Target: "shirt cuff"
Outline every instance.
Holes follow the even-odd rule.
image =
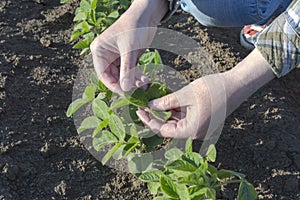
[[[293,26],[289,23],[288,19],[287,12],[282,14],[274,20],[272,24],[271,24],[260,33],[255,44],[256,47],[268,62],[276,76],[279,78],[285,75],[290,72],[293,68],[299,67],[300,58],[299,49],[300,45],[300,41],[297,32]]]

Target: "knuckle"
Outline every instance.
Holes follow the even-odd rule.
[[[163,100],[163,105],[169,107],[171,105],[172,97],[171,95],[168,95],[164,97]]]

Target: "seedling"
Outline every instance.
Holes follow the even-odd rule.
[[[95,36],[100,34],[116,21],[119,17],[129,6],[131,2],[130,0],[80,0],[80,6],[76,9],[75,16],[73,20],[75,23],[72,34],[70,40],[71,42],[75,41],[74,48],[82,49],[81,54],[88,53],[89,49],[91,43],[95,37]],[[70,0],[61,0],[61,3],[65,3]]]
[[[81,98],[78,99],[71,103],[67,111],[69,117],[77,111],[82,106],[88,103],[92,105],[93,115],[84,119],[77,131],[80,134],[88,129],[92,129],[93,146],[98,152],[105,147],[109,147],[101,162],[105,164],[111,159],[118,160],[124,157],[127,161],[129,171],[138,177],[142,181],[147,182],[148,188],[152,194],[156,195],[156,200],[167,199],[189,200],[208,199],[216,199],[217,192],[224,186],[231,183],[240,183],[237,200],[252,200],[258,198],[254,188],[245,178],[244,174],[222,169],[219,170],[209,163],[215,162],[216,156],[216,150],[214,146],[210,146],[204,158],[198,153],[192,151],[192,141],[188,139],[184,150],[176,148],[176,140],[167,140],[159,137],[143,126],[136,113],[139,107],[147,107],[150,100],[158,98],[168,94],[171,92],[165,85],[155,82],[150,84],[147,90],[140,88],[136,88],[131,91],[126,93],[123,97],[113,93],[100,82],[95,74],[91,75],[91,84],[87,86]],[[161,63],[154,59],[160,58],[157,51],[152,52],[148,50],[138,63],[147,64],[140,67],[147,75],[152,74],[155,78],[155,71],[148,69],[152,62]],[[159,112],[151,109],[152,116],[163,121],[168,120],[171,115],[170,112]],[[165,150],[163,159],[155,160],[151,153],[162,148]]]
[[[141,180],[147,183],[148,188],[152,194],[156,195],[155,199],[160,200],[172,199],[185,200],[189,200],[216,199],[217,193],[221,187],[231,183],[240,183],[237,200],[252,200],[257,198],[257,194],[253,186],[245,179],[245,175],[228,170],[221,169],[217,169],[209,163],[215,162],[216,156],[216,149],[212,144],[204,157],[192,151],[192,141],[188,139],[184,150],[176,148],[176,140],[168,140],[160,138],[144,127],[136,114],[137,109],[147,106],[149,101],[163,96],[171,92],[165,85],[158,83],[151,83],[146,91],[141,88],[136,88],[121,97],[107,89],[103,83],[99,81],[96,75],[92,73],[91,78],[91,84],[86,87],[81,98],[77,99],[69,105],[67,112],[68,117],[72,116],[78,109],[87,104],[91,104],[93,115],[84,119],[77,131],[80,134],[87,130],[93,130],[93,146],[98,152],[105,147],[110,147],[109,150],[102,159],[102,164],[106,163],[112,158],[116,160],[123,158],[127,159],[129,171],[135,175]],[[70,40],[76,44],[72,47],[82,49],[81,54],[89,52],[89,47],[95,36],[101,33],[117,20],[120,15],[129,7],[131,0],[81,0],[80,5],[76,10],[74,19],[75,25]],[[141,71],[150,77],[154,80],[155,75],[161,66],[161,57],[157,51],[152,52],[148,50],[140,58],[138,64],[141,65]],[[168,120],[171,115],[171,112],[159,112],[151,109],[151,116],[163,121]],[[164,158],[159,160],[154,159],[151,152],[155,151],[164,147],[166,144],[168,147],[164,154]],[[61,0],[62,4],[70,0]]]
[[[200,154],[191,151],[191,142],[187,142],[186,151],[184,152],[175,148],[168,150],[165,154],[165,158],[166,160],[160,169],[156,169],[142,173],[138,177],[143,181],[147,182],[148,189],[152,194],[156,195],[156,200],[165,200],[169,199],[171,200],[175,199],[180,200],[193,200],[216,199],[217,191],[221,189],[221,187],[231,183],[239,183],[239,190],[237,200],[250,200],[257,198],[257,194],[253,186],[245,179],[245,175],[228,170],[221,169],[221,170],[216,169],[213,165],[209,164],[209,162],[215,162],[216,156],[216,150],[213,144],[209,147],[205,157],[200,156]]]

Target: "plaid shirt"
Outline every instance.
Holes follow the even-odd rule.
[[[294,0],[291,4],[287,10],[278,17],[265,29],[260,33],[255,44],[255,45],[264,57],[270,64],[273,71],[277,77],[281,77],[285,75],[295,68],[300,66],[300,4],[300,0]]]
[[[281,77],[285,75],[293,69],[297,67],[300,68],[300,4],[300,0],[294,0],[291,4],[287,10],[278,17],[266,28],[259,34],[255,43],[256,47],[270,64],[273,71],[277,77]],[[179,0],[169,0],[170,4],[169,11],[164,19],[166,20],[174,13],[179,6]]]

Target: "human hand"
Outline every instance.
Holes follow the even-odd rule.
[[[220,125],[225,118],[226,114],[226,99],[225,91],[222,90],[222,75],[218,74],[215,74],[196,80],[178,91],[158,99],[153,100],[149,103],[149,107],[156,110],[170,110],[172,114],[171,118],[165,122],[151,117],[150,113],[148,108],[138,110],[137,114],[144,124],[160,136],[174,138],[182,138],[203,139],[208,131],[212,132]],[[212,118],[215,122],[211,123]],[[214,116],[218,114],[218,118]],[[215,94],[214,91],[218,91]]]
[[[92,42],[91,49],[95,70],[100,80],[111,90],[116,93],[123,94],[123,91],[128,91],[133,87],[139,87],[146,84],[148,81],[147,77],[143,76],[138,69],[136,65],[138,59],[145,49],[149,47],[155,34],[156,28],[155,28],[163,16],[167,9],[167,1],[153,0],[146,0],[144,1],[134,1],[130,8],[112,25]]]
[[[143,123],[163,137],[180,138],[186,138],[190,137],[203,139],[206,134],[210,137],[212,133],[224,123],[225,118],[230,114],[247,98],[257,90],[275,77],[270,64],[264,58],[256,48],[242,61],[232,69],[224,73],[210,75],[196,80],[187,86],[174,93],[152,101],[148,107],[159,110],[172,110],[172,118],[165,122],[154,119],[152,119],[147,109],[137,111],[137,113]]]

